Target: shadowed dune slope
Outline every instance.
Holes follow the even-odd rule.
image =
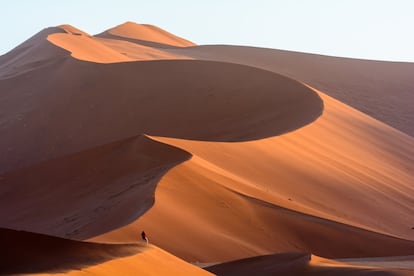
[[[139,44],[152,47],[159,48],[186,47],[195,45],[194,43],[172,34],[162,29],[152,25],[144,24],[139,24],[132,22],[127,22],[96,35],[97,37],[128,41]]]
[[[414,275],[414,271],[380,268],[351,266],[343,263],[327,260],[322,260],[316,257],[301,253],[285,253],[254,257],[216,265],[207,268],[205,269],[217,275],[228,276],[259,275],[263,276],[280,275],[338,275],[365,275],[402,276]]]
[[[212,275],[206,271],[191,265],[154,246],[149,246],[133,244],[101,244],[73,241],[34,233],[4,229],[0,229],[0,240],[4,253],[0,261],[0,275],[19,275],[23,274],[48,275],[64,273],[68,275],[113,275],[117,274],[132,275]]]
[[[251,258],[238,260],[226,263],[216,265],[205,268],[207,270],[217,275],[227,276],[234,275],[253,275],[260,272],[260,276],[283,275],[298,275],[298,273],[303,272],[310,260],[311,256],[303,253],[286,253],[280,254],[253,257]]]
[[[201,46],[171,50],[171,52],[189,56],[196,59],[212,60],[242,64],[260,68],[278,73],[306,83],[341,101],[358,109],[363,112],[414,137],[414,111],[412,107],[414,103],[414,63],[375,61],[334,57],[279,50],[239,46],[217,45],[211,46]]]
[[[135,245],[120,245],[99,244],[74,241],[38,234],[1,228],[0,231],[0,237],[2,249],[6,254],[2,254],[0,262],[0,271],[2,275],[7,274],[33,273],[51,270],[63,271],[73,268],[81,268],[89,265],[99,263],[117,257],[132,255],[142,251]]]
[[[122,54],[133,60],[153,60],[176,59],[193,59],[183,55],[175,54],[156,48],[146,46],[127,41],[123,40],[111,39],[96,37],[94,37],[94,40],[101,43]]]
[[[243,141],[278,135],[303,126],[313,121],[322,113],[323,103],[317,94],[300,83],[279,75],[258,69],[237,65],[205,61],[158,61],[100,64],[78,61],[69,56],[57,64],[43,67],[33,72],[0,81],[0,106],[2,122],[0,126],[0,174],[42,161],[85,150],[144,133],[152,135],[190,139],[218,141]]]
[[[30,38],[4,55],[0,56],[0,81],[3,79],[12,78],[15,76],[22,75],[29,72],[33,72],[42,67],[52,64],[58,64],[61,58],[67,56],[67,51],[54,45],[46,40],[48,36],[54,34],[63,34],[67,32],[59,27],[49,27],[51,28],[46,28]],[[30,77],[26,81],[30,84]]]
[[[130,138],[70,155],[47,161],[3,175],[0,181],[0,226],[10,228],[50,234],[63,237],[82,239],[106,232],[129,223],[147,211],[152,205],[154,201],[154,191],[159,180],[168,170],[177,164],[189,158],[189,154],[179,149],[166,145],[141,136]]]

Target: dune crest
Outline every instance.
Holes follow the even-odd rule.
[[[152,205],[154,201],[154,191],[159,180],[166,172],[177,164],[188,159],[190,155],[182,150],[151,140],[144,136],[138,136],[118,141],[67,156],[63,156],[3,175],[0,181],[0,207],[1,226],[14,229],[20,229],[68,238],[82,239],[109,231],[115,228],[128,224],[147,211]],[[52,212],[49,206],[54,206]]]
[[[136,243],[130,244],[101,244],[75,241],[28,232],[5,229],[0,229],[0,239],[3,249],[6,253],[0,260],[0,274],[5,275],[53,275],[57,274],[74,275],[156,275],[213,275],[206,271],[187,263],[163,250],[153,245],[145,245]]]
[[[215,262],[277,252],[296,250],[311,252],[329,258],[347,257],[380,256],[413,254],[414,244],[411,240],[414,209],[412,198],[413,189],[408,183],[414,183],[414,177],[411,172],[414,141],[411,137],[395,130],[325,95],[320,94],[324,102],[324,113],[313,123],[295,131],[276,137],[240,143],[224,143],[195,141],[158,137],[153,138],[191,153],[195,157],[173,169],[162,179],[157,188],[155,206],[132,225],[97,238],[97,240],[120,240],[127,241],[131,239],[131,229],[142,227],[153,233],[156,243],[171,252],[192,261]],[[189,244],[186,239],[174,245],[168,242],[174,238],[174,232],[191,238]],[[340,241],[341,236],[352,236],[355,240],[348,238],[346,243]],[[158,225],[171,225],[167,229],[158,227]],[[296,212],[291,213],[276,205]],[[399,237],[400,242],[389,236]],[[191,206],[191,210],[186,210],[186,206]],[[329,223],[319,218],[328,219]]]
[[[153,60],[174,59],[191,59],[191,58],[177,54],[167,52],[157,49],[126,41],[106,38],[94,37],[70,25],[62,25],[57,27],[65,31],[62,33],[53,33],[47,36],[47,40],[58,47],[70,52],[72,57],[80,60],[101,63],[115,63],[133,61]]]
[[[180,37],[174,35],[162,29],[152,25],[144,24],[139,24],[132,22],[127,22],[122,24],[108,30],[102,33],[95,35],[98,37],[130,41],[135,43],[153,47],[163,48],[180,47],[184,47],[195,46],[195,44],[191,42]]]
[[[3,92],[0,96],[0,106],[5,124],[0,126],[0,144],[6,145],[0,149],[0,172],[6,172],[29,166],[38,162],[78,152],[145,133],[149,135],[212,141],[245,141],[280,135],[310,123],[316,119],[323,111],[323,104],[319,96],[307,87],[291,79],[259,69],[232,64],[204,61],[178,60],[162,60],[158,61],[99,64],[78,61],[69,57],[56,64],[41,67],[31,77],[31,82],[25,82],[28,76],[23,75],[0,82],[0,88]],[[37,89],[33,91],[32,86],[36,85]],[[83,135],[75,135],[81,131]]]
[[[73,57],[81,60],[90,61],[101,63],[126,62],[133,60],[125,56],[90,37],[80,33],[61,33],[59,34],[55,34],[49,35],[47,39],[53,44],[70,52]]]
[[[13,252],[1,264],[0,273],[52,273],[59,272],[106,275],[125,274],[209,274],[153,246],[136,246],[139,234],[144,228],[153,243],[186,260],[198,263],[223,263],[214,267],[230,275],[301,271],[309,275],[328,273],[339,275],[375,273],[372,269],[360,269],[358,260],[351,260],[345,265],[331,258],[358,258],[363,264],[372,265],[370,257],[414,255],[413,225],[414,217],[414,138],[385,124],[390,124],[410,134],[411,98],[413,64],[353,60],[249,47],[227,46],[199,46],[154,26],[127,22],[94,36],[67,24],[45,29],[0,58],[0,228],[0,238]],[[381,273],[396,273],[394,263],[384,263]],[[118,244],[106,245],[67,240],[67,238]],[[11,230],[16,229],[56,236],[61,238]],[[343,103],[345,102],[377,118],[373,118]],[[40,244],[45,245],[45,251],[36,254]]]
[[[332,97],[400,130],[414,137],[414,113],[412,108],[414,96],[414,62],[393,62],[334,57],[274,49],[261,48],[242,46],[220,45],[202,45],[196,47],[169,49],[169,52],[188,56],[197,59],[218,61],[242,64],[259,68],[287,76],[299,81],[306,83]]]

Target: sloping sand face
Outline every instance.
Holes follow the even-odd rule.
[[[188,57],[172,53],[130,42],[124,40],[96,37],[91,36],[69,25],[63,25],[58,28],[65,32],[58,31],[47,36],[48,41],[57,46],[70,52],[73,57],[77,59],[97,63],[115,63],[142,60],[184,59],[192,59]]]
[[[3,114],[0,135],[1,152],[0,169],[3,173],[41,161],[77,152],[144,133],[152,135],[190,139],[218,141],[240,141],[256,139],[282,134],[312,122],[322,113],[323,105],[318,95],[305,86],[287,78],[265,71],[248,67],[223,63],[199,61],[168,61],[134,62],[111,64],[94,64],[74,60],[69,57],[60,63],[40,68],[30,75],[26,74],[0,81],[1,97],[0,106]],[[30,82],[24,81],[29,78]]]
[[[27,232],[4,229],[0,229],[0,239],[3,251],[8,253],[3,255],[0,261],[0,271],[2,275],[53,275],[57,274],[74,275],[156,275],[213,275],[206,271],[191,265],[152,245],[136,244],[99,244],[75,241]]]
[[[46,161],[2,176],[0,190],[0,214],[2,227],[32,231],[63,237],[81,239],[106,232],[131,222],[146,212],[152,205],[154,201],[154,191],[159,180],[167,171],[176,165],[190,158],[190,154],[178,149],[149,139],[142,136],[125,139],[78,153]]]
[[[408,271],[404,270],[380,268],[361,266],[353,266],[342,263],[324,259],[312,255],[300,253],[285,253],[281,254],[266,255],[215,265],[205,269],[218,275],[231,276],[254,275],[260,271],[260,275],[266,276],[277,275],[391,275],[402,275],[413,275]]]
[[[76,239],[82,239],[101,234],[95,241],[136,242],[140,230],[145,229],[153,242],[187,260],[206,262],[219,262],[278,252],[310,252],[327,257],[358,257],[414,254],[412,238],[414,165],[414,139],[303,84],[299,80],[346,98],[349,103],[365,101],[343,92],[347,90],[379,95],[366,101],[387,106],[386,90],[395,88],[399,96],[397,102],[407,103],[411,99],[404,89],[411,87],[409,65],[358,61],[361,70],[355,70],[355,61],[284,52],[262,49],[199,47],[183,48],[194,44],[152,26],[125,23],[94,37],[69,25],[46,29],[0,58],[0,226],[39,232]],[[92,254],[106,257],[95,264],[89,264],[85,273],[108,275],[119,272],[192,274],[202,272],[195,271],[158,249],[137,253],[128,250],[119,256],[115,247],[113,255],[91,250]],[[282,258],[282,269],[306,265],[308,256],[302,253]],[[331,271],[324,268],[306,272],[346,274],[347,270]],[[89,253],[77,246],[73,252],[85,256]],[[376,68],[378,76],[374,78],[367,71]],[[70,270],[64,263],[71,260],[62,256],[60,264]],[[44,237],[33,237],[36,242],[43,243]],[[281,267],[272,265],[269,271],[278,271]],[[169,263],[165,268],[150,264]],[[16,236],[12,233],[5,232],[4,238]],[[16,245],[25,245],[23,237]]]
[[[144,228],[153,234],[155,242],[170,251],[191,261],[214,262],[285,251],[299,250],[333,258],[344,256],[382,256],[412,254],[414,243],[379,234],[380,233],[409,240],[412,234],[413,208],[412,199],[413,189],[410,184],[414,181],[411,171],[413,139],[357,111],[321,94],[325,107],[323,115],[312,124],[282,136],[242,143],[227,143],[192,141],[177,139],[153,137],[159,141],[184,149],[194,156],[191,160],[175,168],[161,180],[156,193],[156,202],[153,208],[134,224],[99,238],[105,240],[130,240],[134,238],[133,229]],[[159,225],[168,225],[167,229]]]
[[[152,47],[159,48],[166,48],[183,47],[194,46],[195,44],[191,42],[180,37],[174,35],[155,26],[146,24],[139,24],[131,22],[127,22],[122,24],[108,30],[100,34],[96,35],[96,37],[106,38],[120,40],[128,41],[139,44]]]
[[[1,226],[80,239],[91,237],[125,225],[144,213],[152,204],[155,185],[162,175],[174,165],[189,158],[188,153],[142,138],[133,138],[145,133],[160,136],[216,141],[244,141],[277,135],[294,130],[313,121],[322,113],[323,104],[318,95],[307,87],[290,79],[265,71],[244,66],[206,61],[161,61],[106,64],[91,63],[75,60],[67,53],[56,62],[1,81],[3,123],[0,130],[1,156],[3,220]],[[90,59],[89,35],[64,25],[65,33],[48,35],[66,43],[62,36],[67,36],[69,45],[79,47],[70,54]],[[54,213],[44,212],[54,205]],[[111,162],[115,162],[115,166],[110,167]],[[109,222],[111,215],[115,220]]]
[[[394,62],[363,60],[334,57],[280,50],[240,46],[220,45],[208,45],[178,49],[168,49],[172,53],[186,55],[195,59],[220,61],[247,65],[275,72],[306,83],[330,96],[404,132],[414,137],[414,114],[412,106],[414,105],[414,63],[402,62]]]

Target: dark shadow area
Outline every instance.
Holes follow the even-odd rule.
[[[86,239],[112,230],[130,223],[143,214],[153,205],[155,189],[159,181],[166,172],[178,164],[190,158],[190,154],[180,149],[150,139],[144,136],[139,136],[126,139],[101,146],[78,153],[42,162],[27,168],[3,175],[0,181],[0,227],[19,229],[74,239]],[[141,239],[137,231],[137,240]]]
[[[267,255],[237,260],[216,265],[204,268],[208,271],[220,276],[259,275],[264,276],[279,275],[297,275],[296,273],[303,272],[307,266],[310,260],[310,255],[305,253],[283,253],[281,254]]]
[[[337,265],[310,264],[311,256],[305,253],[282,253],[278,254],[260,256],[233,261],[220,264],[204,268],[206,270],[220,276],[232,276],[255,275],[267,276],[280,275],[337,275],[379,275],[383,276],[400,275],[405,275],[404,273],[399,274],[398,271],[393,271],[385,269],[364,268],[360,267],[353,267]]]
[[[0,259],[0,275],[29,273],[52,272],[64,272],[75,269],[80,269],[89,266],[98,264],[115,258],[128,256],[142,252],[146,248],[131,244],[98,244],[74,241],[45,235],[8,229],[0,228],[0,242],[2,249],[2,256]]]
[[[104,32],[93,36],[95,37],[108,39],[112,39],[116,40],[125,41],[149,47],[157,48],[162,49],[171,49],[184,48],[180,46],[176,46],[167,44],[144,40],[120,36],[111,34],[107,32]]]
[[[337,267],[331,266],[333,267],[327,266],[309,266],[306,270],[299,274],[293,274],[296,275],[302,275],[317,276],[322,275],[343,276],[353,275],[360,276],[389,276],[408,275],[407,272],[394,270],[382,269],[355,267]]]

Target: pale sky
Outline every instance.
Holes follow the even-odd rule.
[[[370,59],[414,62],[414,0],[238,0],[210,0],[206,1],[188,0],[60,0],[7,0],[1,2],[0,33],[0,55],[5,53],[44,28],[64,24],[70,24],[90,34],[95,34],[127,21],[131,21],[156,25],[170,32],[199,44],[220,44],[245,45],[338,56]]]

